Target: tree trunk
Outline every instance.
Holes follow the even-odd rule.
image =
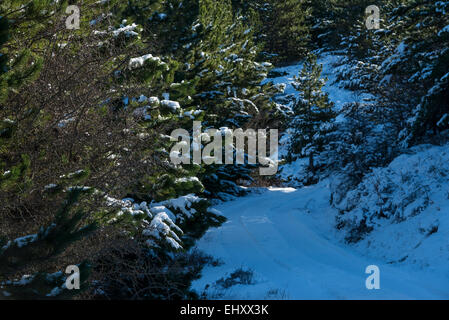
[[[315,167],[314,166],[314,154],[312,153],[310,153],[309,158],[309,169],[313,171],[314,171]]]

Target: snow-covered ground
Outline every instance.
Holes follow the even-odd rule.
[[[329,191],[326,181],[315,186],[298,189],[287,188],[281,189],[271,188],[221,205],[217,207],[228,220],[221,228],[209,230],[197,245],[199,249],[221,260],[223,264],[217,267],[206,267],[201,278],[193,283],[193,288],[201,294],[208,284],[207,297],[222,299],[449,299],[449,277],[438,276],[425,270],[416,270],[409,266],[390,265],[383,261],[369,257],[369,252],[365,255],[338,241],[339,237],[335,228],[335,211],[329,205]],[[226,279],[233,272],[240,268],[252,271],[254,275],[251,284],[239,284],[226,288],[214,283],[221,278]],[[367,290],[365,283],[368,276],[365,271],[368,265],[377,265],[380,269],[380,290]]]
[[[322,89],[329,94],[329,99],[334,103],[337,110],[341,108],[346,103],[355,101],[360,102],[371,97],[366,94],[362,94],[339,87],[336,81],[337,74],[336,74],[334,66],[340,58],[336,55],[326,54],[318,58],[317,62],[323,66],[322,77],[327,79],[326,85]],[[294,80],[293,76],[297,76],[302,67],[301,63],[292,65],[275,69],[278,73],[285,74],[279,77],[267,79],[266,81],[270,81],[276,84],[285,84],[286,86],[284,93],[287,95],[297,93],[291,84]]]
[[[345,212],[341,219],[352,225],[357,225],[362,221],[373,230],[353,246],[358,250],[368,252],[373,256],[402,265],[407,264],[413,265],[417,268],[425,268],[449,277],[449,144],[441,146],[421,145],[411,148],[408,153],[397,157],[387,168],[375,168],[356,189],[349,192],[337,207]]]
[[[349,194],[342,206],[352,202],[347,218],[357,217],[364,205],[373,211],[362,209],[367,214],[376,217],[376,207],[384,195],[394,204],[401,204],[402,198],[408,201],[403,208],[408,212],[418,206],[418,210],[406,220],[394,221],[393,217],[373,220],[373,232],[354,246],[343,242],[345,231],[335,229],[337,212],[330,204],[330,192],[328,180],[314,186],[297,189],[289,188],[277,188],[259,189],[245,197],[221,204],[215,207],[229,220],[219,228],[209,230],[196,247],[223,262],[217,267],[205,267],[201,278],[193,283],[192,288],[207,299],[449,299],[449,270],[445,267],[449,261],[449,244],[447,237],[449,230],[449,216],[447,211],[449,184],[445,179],[449,173],[446,163],[447,146],[415,150],[417,155],[404,155],[395,160],[389,168],[379,169],[367,177],[365,183],[367,189],[379,178],[387,185],[390,179],[405,188],[394,186],[389,195],[383,194],[377,198],[374,191],[357,190]],[[329,79],[324,89],[338,109],[348,102],[359,102],[368,97],[337,87],[333,65],[338,57],[327,54],[318,60],[323,66],[323,76]],[[271,80],[276,83],[286,85],[285,94],[294,94],[294,90],[290,83],[301,68],[301,64],[275,69],[288,74]],[[370,290],[366,289],[366,268],[371,265],[380,267],[380,290]],[[282,177],[293,176],[301,171],[303,159],[283,166]],[[421,193],[417,191],[422,186],[430,188],[436,192]],[[429,205],[429,209],[419,206],[423,200]],[[281,140],[281,155],[285,149]],[[414,187],[407,187],[407,183],[415,183]],[[416,196],[409,202],[411,194]]]

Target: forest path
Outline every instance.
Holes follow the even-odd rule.
[[[206,267],[201,278],[193,283],[192,288],[201,294],[207,284],[207,298],[230,299],[449,299],[449,279],[404,264],[394,265],[365,256],[344,243],[341,238],[341,233],[335,227],[335,210],[329,205],[330,191],[325,181],[317,185],[300,189],[286,188],[275,188],[261,189],[256,193],[215,207],[229,220],[219,228],[210,230],[197,244],[197,248],[224,262],[220,267]],[[337,76],[333,65],[339,58],[333,55],[322,55],[317,61],[324,66],[322,76],[329,79],[324,88],[338,110],[347,102],[361,101],[368,97],[339,87],[335,81]],[[240,268],[254,271],[253,284],[249,285],[238,284],[227,288],[215,285],[216,280],[228,278],[230,274]],[[297,64],[275,69],[286,74],[268,81],[286,84],[285,94],[295,94],[291,82],[301,68],[301,64]],[[377,265],[380,269],[380,290],[367,290],[365,283],[368,276],[365,272],[368,265]]]
[[[399,265],[391,265],[362,256],[343,243],[337,240],[337,232],[334,227],[335,213],[329,204],[330,191],[324,182],[315,186],[298,189],[288,188],[276,188],[262,189],[245,197],[224,203],[216,207],[228,220],[221,227],[211,230],[198,242],[197,248],[224,262],[218,267],[209,266],[204,269],[202,278],[194,282],[192,288],[201,293],[208,284],[207,293],[208,298],[229,299],[449,299],[449,279],[436,279],[434,275],[422,270],[412,270],[409,266]],[[239,284],[226,288],[213,283],[222,278],[226,279],[230,274],[240,268],[253,271],[252,284]],[[380,290],[367,290],[365,283],[366,279],[365,268],[370,265],[377,265],[380,269]]]

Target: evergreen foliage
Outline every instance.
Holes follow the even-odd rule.
[[[375,167],[386,166],[397,155],[413,145],[425,142],[438,144],[449,140],[449,2],[420,0],[377,1],[381,11],[381,30],[367,30],[365,22],[369,0],[248,0],[159,0],[99,1],[5,0],[0,3],[0,204],[0,292],[7,298],[45,299],[50,298],[69,298],[78,293],[64,289],[64,266],[57,258],[74,251],[82,273],[83,290],[93,284],[86,294],[92,298],[153,299],[175,299],[198,298],[188,287],[211,259],[191,251],[196,241],[211,227],[219,226],[225,219],[209,206],[217,199],[225,201],[245,194],[247,189],[240,185],[255,183],[252,165],[188,164],[174,165],[169,159],[174,142],[169,137],[174,129],[185,129],[193,137],[192,121],[201,121],[203,129],[291,129],[288,161],[303,160],[308,163],[303,183],[315,183],[324,175],[336,175],[332,203],[337,204]],[[342,56],[336,70],[339,85],[370,97],[359,103],[348,104],[337,110],[323,88],[327,79],[321,79],[322,68],[313,53],[331,52]],[[292,83],[296,96],[283,94],[284,87],[266,81],[274,66],[301,60],[304,66]],[[79,5],[82,9],[80,30],[68,30],[65,25],[68,4]],[[89,253],[77,252],[90,239],[89,234],[99,240]],[[91,257],[91,267],[84,259]]]
[[[283,1],[270,1],[272,8],[270,11],[270,18],[264,26],[267,33],[267,43],[266,50],[278,54],[281,60],[285,60],[292,61],[305,56],[308,50],[308,46],[310,42],[310,27],[306,20],[312,13],[307,0],[287,0]]]
[[[322,70],[322,66],[318,65],[315,56],[309,55],[304,63],[303,68],[295,79],[293,86],[300,93],[293,106],[294,118],[292,121],[293,132],[290,145],[290,154],[301,157],[309,157],[309,167],[312,171],[318,168],[320,164],[314,163],[314,157],[324,150],[329,142],[329,138],[330,134],[333,130],[333,122],[335,115],[332,102],[329,101],[328,94],[321,90],[324,85],[326,80],[320,78]]]
[[[53,223],[46,227],[41,227],[38,233],[29,235],[2,243],[0,243],[0,291],[6,299],[24,299],[67,298],[79,293],[81,291],[69,290],[66,286],[66,278],[62,271],[55,273],[39,272],[32,275],[23,275],[21,280],[15,280],[9,278],[20,273],[59,255],[70,245],[91,233],[96,229],[96,223],[80,226],[87,215],[79,209],[74,214],[72,209],[77,203],[83,189],[74,189],[68,193],[67,198],[63,206],[56,215]],[[84,291],[87,287],[87,281],[90,267],[86,261],[79,265],[80,275],[80,286]]]

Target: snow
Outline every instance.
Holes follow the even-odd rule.
[[[442,30],[439,31],[438,36],[442,36],[444,32],[445,33],[449,33],[449,25],[445,26]]]
[[[179,236],[184,232],[176,225],[183,223],[186,219],[191,218],[198,212],[194,207],[195,204],[207,200],[192,194],[160,202],[153,202],[149,204],[145,201],[140,203],[131,198],[126,198],[119,200],[109,196],[105,197],[107,204],[111,207],[115,207],[117,211],[116,217],[112,218],[108,223],[113,223],[117,221],[117,217],[126,215],[133,216],[144,216],[144,222],[145,226],[142,235],[148,238],[145,243],[150,247],[160,247],[160,243],[165,243],[175,250],[182,250],[182,241]],[[195,177],[177,178],[177,183],[189,182],[200,183],[199,179]]]
[[[163,106],[169,109],[173,112],[175,112],[179,109],[181,108],[179,102],[168,100],[163,100],[161,101],[160,102],[161,106]]]
[[[134,31],[137,27],[137,25],[133,23],[132,25],[123,26],[123,25],[118,29],[113,31],[112,34],[116,37],[123,33],[127,36],[136,36],[139,34]]]
[[[329,99],[334,103],[337,110],[341,109],[344,104],[352,102],[359,102],[365,99],[369,98],[369,96],[365,94],[361,94],[341,87],[336,83],[337,75],[334,66],[339,60],[341,56],[330,54],[324,54],[318,58],[317,62],[323,66],[322,77],[328,80],[322,90],[329,94]],[[302,68],[302,61],[296,64],[284,67],[274,69],[274,71],[287,74],[279,77],[266,79],[263,83],[271,81],[276,85],[285,85],[284,95],[292,94],[296,96],[297,92],[292,85],[294,81],[294,76],[298,76],[299,72]]]
[[[270,188],[235,201],[225,203],[215,207],[229,220],[219,228],[210,230],[197,244],[197,248],[219,259],[223,264],[217,267],[206,267],[201,278],[193,283],[192,288],[201,294],[206,285],[211,285],[207,291],[208,296],[223,299],[257,299],[274,298],[269,293],[282,291],[281,299],[449,299],[449,278],[426,270],[415,270],[407,265],[389,265],[383,260],[370,257],[338,241],[334,218],[337,211],[329,206],[330,192],[326,181],[315,186],[300,189],[286,188]],[[245,285],[239,284],[225,290],[213,283],[240,268],[254,271],[254,284]],[[380,290],[368,290],[365,286],[367,275],[364,270],[370,265],[377,265],[380,269]]]
[[[444,114],[442,118],[438,121],[437,126],[439,127],[443,126],[446,121],[448,120],[449,116],[449,114],[445,113],[447,114]]]
[[[38,234],[32,234],[30,235],[29,235],[17,238],[11,242],[12,241],[8,241],[8,243],[1,248],[1,251],[7,250],[9,248],[13,245],[15,245],[19,248],[21,248],[32,243],[37,241],[39,239]]]
[[[446,209],[449,205],[449,144],[441,147],[418,146],[393,161],[389,167],[374,169],[357,188],[348,194],[336,209],[331,204],[330,180],[325,180],[311,187],[293,188],[268,188],[254,189],[249,196],[242,198],[231,197],[226,201],[209,210],[220,213],[228,219],[221,227],[209,230],[203,238],[198,241],[197,248],[222,262],[217,266],[206,266],[201,278],[193,282],[192,288],[210,299],[399,299],[449,299],[449,273],[447,266],[449,259],[449,216]],[[341,88],[336,81],[337,71],[334,65],[341,57],[328,54],[320,57],[318,62],[324,65],[322,76],[329,78],[324,88],[338,111],[346,103],[366,101],[372,97]],[[340,220],[356,224],[365,218],[373,229],[355,244],[349,244],[345,241],[346,231],[335,228]],[[297,95],[292,83],[302,67],[302,62],[295,65],[274,69],[284,75],[264,81],[271,81],[284,90],[283,95]],[[292,163],[282,165],[280,176],[287,181],[303,174],[307,166],[307,159],[299,159]],[[373,265],[380,268],[380,290],[367,290],[366,285],[366,268]],[[226,288],[222,286],[223,279],[230,279],[239,269],[253,273],[251,283],[236,283]],[[289,134],[288,129],[280,141],[279,155],[284,157],[288,148]],[[396,50],[395,59],[408,49],[402,43]],[[391,212],[382,211],[386,217],[380,216],[381,209],[390,209]],[[376,187],[383,183],[385,193]],[[346,210],[342,216],[339,210]]]
[[[144,66],[144,63],[148,60],[158,63],[160,65],[166,65],[159,57],[155,57],[151,54],[147,54],[142,56],[134,58],[131,58],[129,62],[129,67],[132,69],[138,68]]]
[[[160,101],[158,97],[150,97],[148,100],[150,104],[150,105],[155,106],[159,105],[160,103]]]
[[[150,238],[146,242],[150,247],[154,247],[158,244],[152,239],[159,240],[165,240],[174,250],[182,249],[181,241],[176,232],[182,235],[182,230],[176,226],[167,214],[163,212],[156,215],[152,220],[149,226],[143,231],[143,235]]]
[[[63,289],[58,287],[56,287],[52,289],[50,293],[45,296],[49,297],[55,297],[62,293],[63,291]]]
[[[137,101],[137,102],[141,103],[144,102],[145,102],[149,99],[146,97],[147,96],[141,95]]]
[[[342,218],[355,224],[363,219],[373,230],[354,246],[358,251],[369,251],[371,255],[396,263],[400,261],[417,269],[426,269],[449,278],[447,267],[449,260],[449,217],[447,209],[449,205],[449,182],[447,178],[449,174],[449,145],[439,146],[422,145],[412,148],[409,152],[398,157],[386,168],[376,168],[373,173],[367,176],[357,189],[350,192],[339,206],[347,211]]]
[[[29,283],[34,279],[35,275],[23,275],[21,279],[20,280],[12,281],[5,281],[4,284],[13,285],[25,285]]]
[[[182,213],[182,214],[175,218],[175,222],[182,222],[186,218],[190,218],[197,212],[192,206],[197,203],[206,199],[198,197],[193,194],[188,195],[179,197],[179,198],[167,200],[154,205],[156,207],[166,207],[171,208]],[[200,183],[197,177],[193,177],[189,178],[185,178],[177,179],[187,182],[193,181],[194,182]]]
[[[119,210],[116,216],[128,215],[132,216],[143,215],[150,221],[145,220],[147,224],[142,233],[143,236],[148,237],[146,244],[150,247],[159,247],[160,242],[164,242],[176,250],[182,249],[182,244],[180,239],[177,234],[182,234],[182,230],[172,221],[176,221],[176,215],[162,204],[153,204],[149,206],[147,202],[135,203],[133,198],[127,198],[119,200],[106,196],[106,200],[109,206],[118,208]],[[114,217],[108,222],[112,223],[118,219]]]

